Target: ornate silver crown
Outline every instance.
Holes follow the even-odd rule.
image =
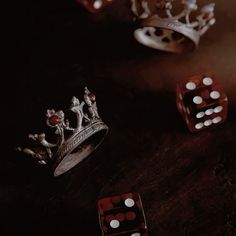
[[[84,159],[97,148],[107,134],[108,128],[101,119],[98,113],[95,94],[91,93],[85,86],[84,97],[84,101],[80,101],[77,97],[72,97],[70,109],[76,116],[76,123],[75,127],[71,127],[69,120],[65,119],[65,115],[63,111],[47,110],[46,117],[47,117],[46,124],[55,130],[55,134],[56,142],[54,143],[47,141],[45,133],[37,134],[30,134],[29,137],[36,145],[30,148],[23,148],[19,147],[18,150],[30,155],[37,159],[38,163],[45,164],[52,162],[54,171],[54,176],[59,176],[72,168]]]
[[[174,0],[163,0],[155,4],[155,13],[152,13],[151,7],[147,0],[131,0],[132,4],[132,11],[139,20],[140,18],[140,27],[134,31],[134,35],[138,42],[144,45],[152,48],[171,52],[180,53],[192,50],[199,44],[200,38],[216,21],[214,17],[214,13],[215,3],[211,3],[205,6],[200,10],[200,14],[196,16],[195,20],[192,21],[191,14],[198,9],[197,0],[182,0],[183,9],[180,13],[176,14],[173,13],[173,4]]]

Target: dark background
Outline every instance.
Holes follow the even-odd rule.
[[[217,1],[216,13],[217,23],[202,39],[200,46],[195,52],[182,55],[175,55],[152,50],[144,47],[135,42],[132,35],[135,28],[129,9],[129,1],[117,0],[103,11],[94,15],[87,13],[84,8],[72,1],[36,1],[28,2],[24,1],[9,2],[1,7],[1,38],[4,75],[1,79],[2,94],[2,146],[0,160],[0,235],[86,235],[97,236],[101,235],[98,222],[96,202],[99,198],[127,192],[136,192],[141,193],[146,214],[150,236],[186,236],[190,235],[223,236],[236,235],[236,211],[235,207],[236,191],[236,166],[235,157],[236,125],[235,121],[236,113],[236,47],[235,0]],[[60,178],[53,178],[48,168],[39,166],[31,159],[13,150],[16,146],[25,142],[27,134],[31,132],[39,132],[45,129],[44,117],[47,108],[68,109],[70,97],[80,95],[85,85],[97,95],[100,114],[110,128],[110,132],[102,146],[84,162]],[[212,73],[225,90],[229,98],[229,115],[227,123],[216,128],[193,134],[189,133],[175,106],[175,83],[179,80],[201,73]]]

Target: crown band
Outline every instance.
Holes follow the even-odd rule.
[[[76,127],[72,127],[69,122],[69,120],[65,120],[65,116],[63,111],[47,110],[47,125],[55,130],[56,143],[47,142],[45,133],[37,134],[30,134],[29,138],[37,144],[30,148],[18,148],[18,150],[30,155],[35,158],[36,158],[39,164],[44,164],[51,163],[54,170],[54,176],[58,176],[68,171],[87,157],[99,146],[108,132],[108,128],[104,122],[101,119],[98,113],[95,94],[92,94],[85,86],[84,98],[84,102],[75,97],[72,98],[71,103],[70,110],[76,115],[77,121]]]
[[[134,35],[137,41],[144,45],[152,48],[170,52],[180,53],[192,50],[199,45],[200,38],[199,34],[194,31],[179,21],[171,22],[165,19],[161,19],[157,16],[152,16],[151,18],[145,19],[141,22],[141,27],[134,31]],[[176,32],[184,36],[179,39],[181,39],[181,43],[177,40],[172,40],[172,43],[164,41],[168,39]],[[160,33],[160,30],[163,37],[154,35],[151,37],[146,33],[155,33],[158,28]]]
[[[58,176],[66,172],[73,167],[78,164],[91,154],[102,142],[106,135],[108,131],[108,127],[102,122],[98,121],[86,128],[81,132],[74,135],[68,140],[61,147],[56,154],[57,158],[55,159],[57,160],[55,165],[54,176]]]

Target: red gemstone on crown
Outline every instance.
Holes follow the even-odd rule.
[[[57,115],[52,115],[49,119],[49,121],[50,125],[54,126],[60,123],[61,122],[61,118]]]
[[[206,21],[207,20],[209,19],[209,13],[205,13],[203,17]]]
[[[91,93],[89,95],[90,100],[93,102],[97,99],[96,98],[95,94]]]

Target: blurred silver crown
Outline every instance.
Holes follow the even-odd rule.
[[[86,158],[103,140],[108,130],[108,128],[101,119],[98,113],[95,94],[91,93],[85,86],[84,97],[84,101],[80,102],[78,98],[74,97],[72,98],[71,103],[70,110],[76,114],[76,127],[71,127],[69,120],[65,120],[65,115],[63,111],[47,110],[46,117],[47,117],[46,124],[50,127],[55,129],[55,133],[56,143],[47,142],[45,133],[37,134],[30,134],[29,138],[37,144],[30,148],[23,148],[19,147],[18,150],[30,155],[38,160],[39,164],[46,164],[53,161],[54,175],[55,177],[64,173]]]
[[[155,4],[155,12],[153,15],[150,5],[147,0],[131,0],[132,4],[132,11],[139,20],[140,18],[140,26],[134,33],[135,38],[142,44],[149,47],[160,50],[178,53],[189,51],[194,49],[199,43],[201,37],[211,26],[215,24],[216,20],[214,17],[214,13],[215,3],[211,3],[205,6],[200,10],[200,14],[196,16],[195,20],[192,20],[191,14],[198,9],[197,0],[182,0],[183,9],[180,13],[176,14],[173,13],[173,4],[174,0],[163,0]],[[158,14],[159,10],[164,11],[164,17],[163,14]]]

